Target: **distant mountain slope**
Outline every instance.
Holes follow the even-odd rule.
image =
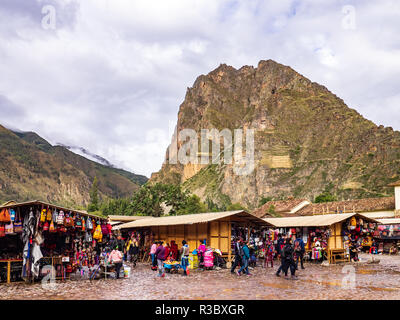
[[[0,125],[0,201],[12,200],[21,201],[32,199],[44,200],[66,205],[86,205],[89,201],[89,190],[96,175],[99,182],[99,193],[101,197],[123,197],[130,196],[139,186],[147,181],[146,177],[134,174],[121,169],[105,166],[74,153],[61,146],[53,146],[34,132],[13,132]]]
[[[325,191],[335,194],[341,199],[388,196],[393,194],[393,188],[388,188],[387,184],[400,178],[400,133],[390,128],[379,127],[348,107],[344,102],[325,87],[311,81],[287,66],[282,65],[271,60],[259,62],[257,68],[248,65],[238,69],[223,64],[209,74],[199,76],[192,87],[187,90],[186,97],[179,110],[177,128],[178,132],[186,128],[194,129],[199,135],[201,129],[227,129],[250,128],[255,129],[255,170],[250,175],[244,176],[235,175],[230,164],[211,165],[189,164],[168,165],[168,154],[160,171],[152,175],[151,182],[161,181],[182,184],[187,189],[197,194],[204,200],[208,198],[219,204],[225,204],[239,202],[249,208],[255,208],[262,196],[283,199],[290,196],[312,200],[317,195]]]

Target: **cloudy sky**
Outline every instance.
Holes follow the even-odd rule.
[[[61,143],[83,147],[106,158],[117,166],[148,176],[161,167],[170,138],[170,132],[176,121],[179,106],[183,101],[187,87],[191,87],[197,76],[208,73],[223,62],[238,68],[244,65],[257,66],[258,60],[271,59],[291,67],[310,79],[324,85],[367,118],[400,131],[400,0],[369,1],[299,0],[235,0],[80,0],[0,0],[0,124],[25,131],[35,131],[52,143]]]

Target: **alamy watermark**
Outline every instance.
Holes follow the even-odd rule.
[[[192,129],[183,129],[178,133],[175,128],[171,145],[169,147],[169,153],[168,164],[200,164],[204,165],[211,164],[220,164],[222,159],[224,164],[232,164],[234,173],[242,176],[251,174],[254,170],[254,129],[248,129],[244,131],[243,129],[234,129],[233,135],[231,129],[224,129],[220,131],[215,129],[201,129],[200,134],[200,140],[198,132]],[[243,148],[243,139],[245,135],[246,146],[245,155]],[[221,152],[221,141],[223,141],[223,149]]]
[[[42,14],[44,15],[41,21],[42,27],[43,29],[48,30],[55,30],[56,28],[56,10],[54,6],[50,5],[46,5],[42,7]]]
[[[343,29],[348,30],[355,30],[356,28],[356,10],[354,6],[350,5],[346,5],[342,7],[342,12],[344,15],[344,17],[342,19],[342,25]]]

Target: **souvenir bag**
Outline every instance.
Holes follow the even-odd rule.
[[[46,221],[46,209],[42,209],[40,217],[40,222],[43,223]]]
[[[102,238],[102,232],[100,224],[99,226],[98,224],[93,235],[93,239],[98,240]]]
[[[53,213],[53,215],[52,219],[55,225],[56,224],[57,224],[58,213],[56,208]]]
[[[10,218],[13,223],[15,220],[15,216],[16,214],[14,209],[10,209]]]
[[[64,213],[61,209],[59,213],[58,211],[57,218],[57,224],[62,225],[64,225]]]
[[[43,226],[43,231],[48,231],[49,229],[49,225],[48,221],[46,221]]]
[[[82,221],[79,216],[76,216],[75,219],[75,228],[79,230],[82,230]]]
[[[88,230],[92,230],[93,228],[93,226],[92,221],[90,217],[88,217],[86,221],[86,229]]]
[[[94,218],[92,218],[92,233],[93,235],[95,231],[97,226],[96,222]]]
[[[65,219],[64,225],[67,227],[71,227],[75,225],[74,224],[73,220],[70,216],[70,214],[66,214]]]
[[[17,212],[14,223],[14,232],[17,233],[22,233],[23,231],[23,226],[21,218],[19,209],[17,209]]]
[[[54,233],[57,231],[54,225],[54,221],[52,220],[49,227],[49,232]]]
[[[51,220],[52,222],[52,213],[50,209],[47,209],[47,213],[46,220],[50,222]]]
[[[108,235],[108,229],[107,225],[103,223],[101,226],[102,235],[104,235],[104,236]]]
[[[5,225],[5,234],[13,234],[14,232],[14,228],[13,223],[11,220],[10,223]]]
[[[93,240],[92,236],[90,232],[86,232],[85,235],[85,242],[89,243],[93,241]]]
[[[8,209],[4,209],[0,211],[0,222],[7,223],[9,223],[11,221],[10,214]]]
[[[85,220],[82,216],[81,220],[82,228],[81,230],[84,231],[86,230],[85,225]]]
[[[108,233],[109,234],[113,233],[112,232],[112,228],[111,224],[107,223]]]
[[[0,224],[0,237],[5,237],[5,228],[3,224]]]

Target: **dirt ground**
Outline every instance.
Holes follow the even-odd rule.
[[[140,264],[133,270],[130,279],[106,280],[57,282],[55,290],[44,289],[40,283],[32,285],[21,283],[0,286],[0,299],[38,299],[63,300],[74,299],[78,300],[119,299],[164,299],[168,300],[191,299],[199,300],[216,299],[263,299],[267,300],[276,299],[400,299],[400,256],[377,256],[379,263],[369,264],[371,257],[363,254],[361,263],[329,266],[323,266],[319,264],[305,263],[305,270],[298,271],[298,280],[290,280],[274,275],[279,265],[266,269],[258,267],[251,271],[251,276],[231,274],[227,269],[208,271],[193,271],[188,277],[184,277],[180,274],[167,274],[165,278],[158,278],[155,271],[151,271],[148,264]]]

